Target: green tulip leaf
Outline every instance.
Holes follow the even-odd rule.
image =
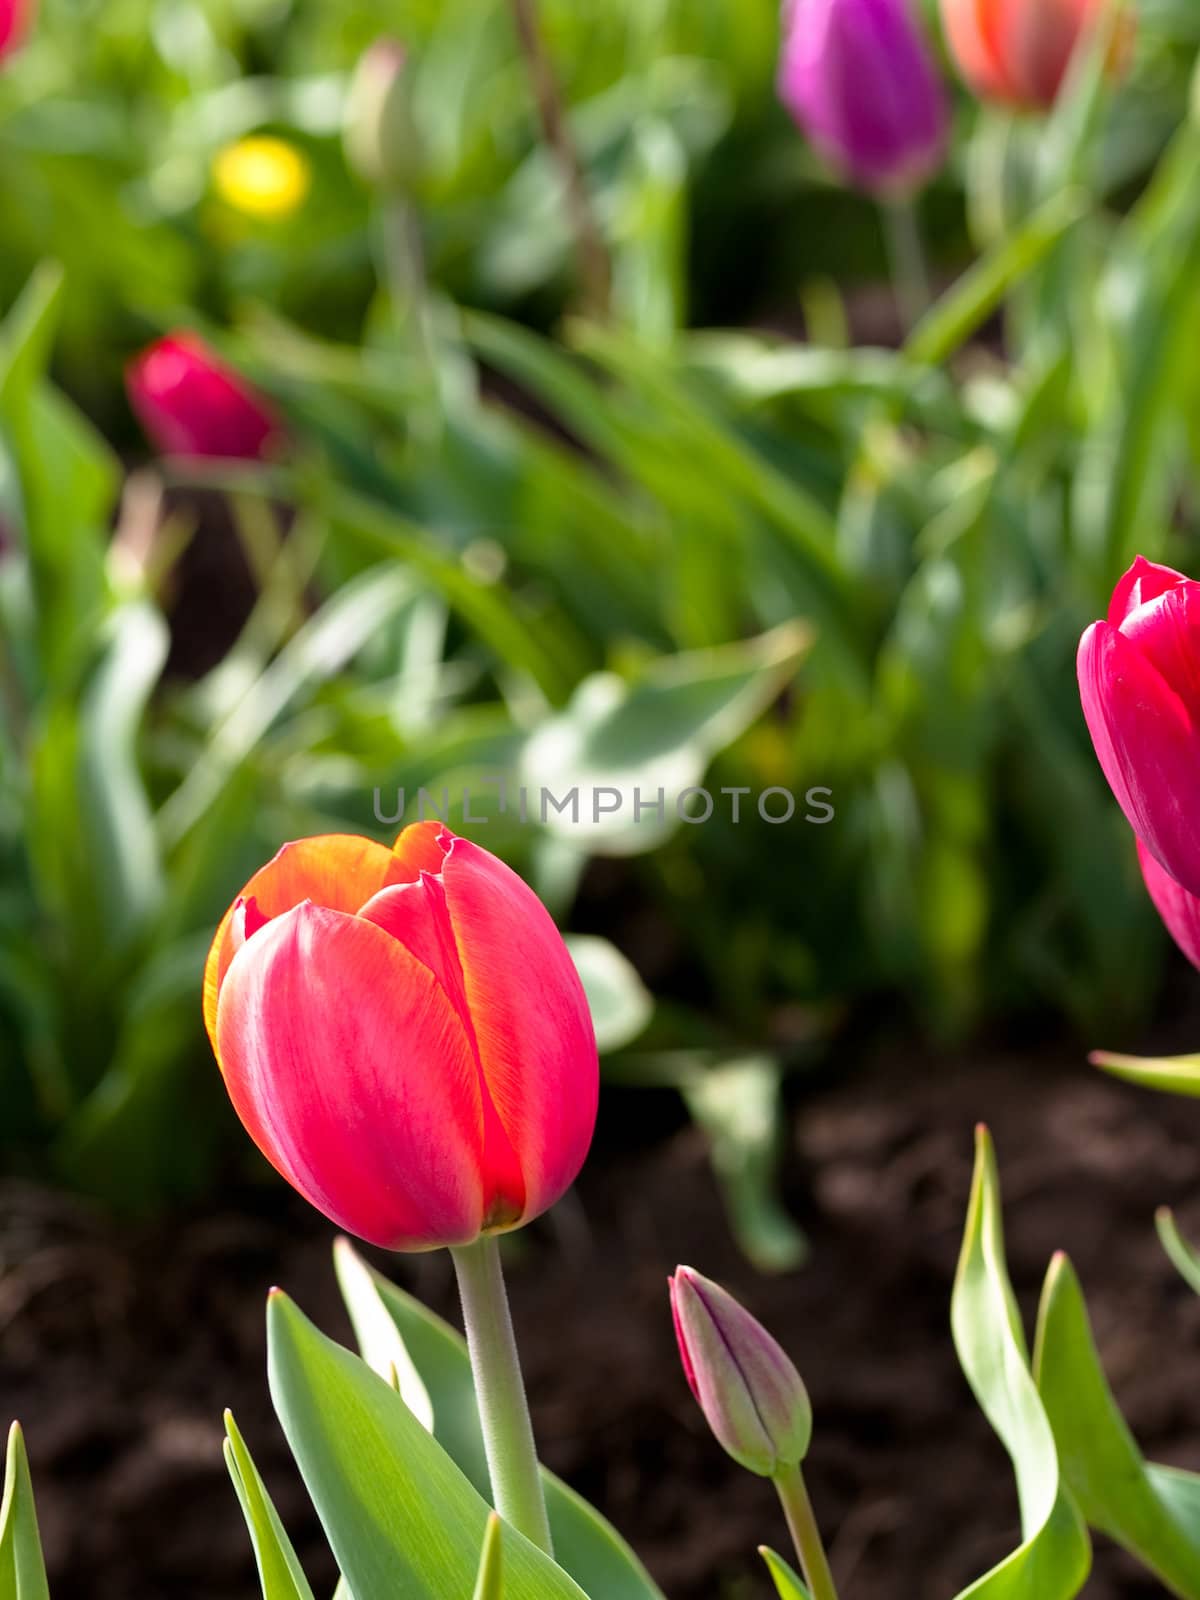
[[[1070,1261],[1060,1254],[1051,1265],[1042,1295],[1033,1371],[1055,1438],[1064,1477],[1088,1524],[1119,1542],[1157,1575],[1171,1592],[1188,1600],[1200,1600],[1200,1520],[1182,1522],[1170,1495],[1162,1495],[1112,1397],[1099,1361],[1081,1288]]]
[[[1184,1239],[1179,1230],[1172,1211],[1164,1206],[1156,1214],[1156,1225],[1160,1241],[1170,1260],[1182,1277],[1195,1292],[1200,1294],[1200,1253]]]
[[[227,1433],[223,1448],[225,1460],[247,1525],[254,1551],[264,1600],[313,1600],[313,1594],[275,1508],[231,1413],[227,1410],[224,1417]]]
[[[687,792],[699,788],[712,758],[749,728],[793,678],[812,641],[807,628],[791,622],[752,640],[656,661],[632,684],[611,671],[584,678],[564,711],[547,719],[528,740],[521,762],[521,783],[528,790],[530,810],[554,833],[594,853],[621,856],[652,850],[680,826],[679,811],[700,818],[706,801]]]
[[[356,1600],[460,1600],[474,1589],[490,1508],[439,1444],[413,1415],[396,1390],[374,1374],[359,1358],[320,1333],[286,1296],[277,1290],[268,1301],[268,1363],[271,1394],[279,1419],[345,1580]],[[506,1534],[505,1589],[507,1600],[586,1600],[584,1592],[561,1568],[514,1529]]]
[[[429,1432],[433,1432],[433,1409],[427,1389],[377,1289],[370,1269],[345,1238],[339,1238],[334,1245],[335,1272],[362,1358],[370,1368],[397,1390],[417,1419]]]
[[[604,1054],[623,1048],[642,1033],[653,1015],[654,1002],[631,963],[609,940],[597,936],[572,934],[566,936],[566,944],[582,980],[590,1007],[599,1051]]]
[[[473,1486],[485,1497],[490,1495],[489,1478],[466,1343],[460,1334],[416,1300],[356,1258],[362,1271],[367,1274],[423,1381],[432,1406],[434,1435]],[[556,1560],[590,1594],[606,1600],[663,1600],[661,1593],[633,1551],[606,1519],[559,1479],[543,1468],[543,1479]],[[339,1262],[356,1253],[349,1241],[338,1241]],[[355,1285],[362,1292],[361,1278]]]
[[[1105,1052],[1094,1052],[1090,1058],[1092,1063],[1114,1076],[1140,1087],[1191,1097],[1200,1096],[1200,1055],[1159,1058],[1144,1058]]]
[[[766,1565],[781,1600],[812,1600],[811,1593],[791,1566],[771,1548],[761,1545],[758,1550]]]
[[[502,1522],[494,1511],[488,1520],[473,1600],[503,1600],[504,1591],[502,1565]]]
[[[3,1498],[0,1504],[0,1600],[50,1600],[41,1547],[28,1462],[20,1425],[13,1422],[8,1440]]]
[[[958,1600],[1070,1600],[1082,1589],[1091,1566],[1091,1548],[1086,1528],[1063,1483],[1053,1431],[1032,1376],[1024,1333],[1006,1267],[998,1175],[990,1135],[982,1128],[978,1131],[975,1173],[965,1234],[952,1301],[951,1317],[955,1343],[963,1370],[980,1404],[1012,1460],[1016,1474],[1023,1542],[1011,1555],[964,1591]]]

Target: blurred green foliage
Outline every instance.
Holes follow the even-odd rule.
[[[0,296],[13,305],[0,340],[0,856],[0,1096],[9,1147],[46,1152],[73,1179],[141,1205],[204,1180],[223,1113],[198,1021],[198,976],[210,930],[246,875],[287,836],[342,827],[383,833],[373,798],[512,783],[832,792],[833,823],[776,826],[720,808],[707,825],[492,821],[479,837],[526,870],[563,922],[630,950],[658,1005],[605,945],[582,944],[621,1077],[672,1084],[713,1134],[741,1236],[763,1262],[794,1260],[800,1242],[768,1191],[783,1078],[862,1006],[897,997],[937,1036],[1031,1008],[1054,1008],[1088,1029],[1128,1027],[1147,1003],[1159,947],[1122,823],[1090,753],[1074,691],[1074,643],[1135,551],[1186,565],[1197,513],[1200,131],[1187,105],[1200,28],[1191,0],[1145,0],[1135,74],[1115,93],[1091,58],[1048,125],[964,105],[953,164],[923,208],[944,295],[905,341],[885,290],[878,218],[821,172],[774,102],[775,1],[543,0],[543,22],[614,269],[614,316],[601,324],[574,316],[572,238],[506,7],[469,0],[328,8],[276,0],[48,0],[35,40],[0,80]],[[132,432],[118,390],[122,362],[154,332],[182,321],[202,328],[288,411],[293,447],[276,465],[168,466],[168,511],[145,475],[121,481]],[[403,204],[374,195],[347,173],[340,140],[351,67],[380,31],[407,41],[425,172]],[[183,546],[198,515],[203,535],[254,576],[254,610],[208,671],[164,677]],[[256,130],[291,138],[313,164],[312,192],[290,218],[252,221],[213,192],[213,156]]]

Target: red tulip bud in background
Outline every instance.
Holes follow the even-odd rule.
[[[967,84],[979,97],[1028,108],[1048,108],[1055,103],[1077,45],[1102,12],[1103,0],[942,0],[942,10],[949,47]],[[1127,57],[1132,35],[1132,18],[1126,14],[1121,23],[1114,66],[1119,66]]]
[[[510,1230],[549,1208],[574,1180],[589,1147],[598,1105],[598,1058],[588,1003],[573,962],[548,913],[525,883],[491,854],[432,821],[404,829],[392,849],[366,838],[334,834],[288,844],[249,881],[217,930],[205,973],[204,1020],[240,1120],[265,1156],[311,1203],[346,1231],[383,1247],[407,1251],[465,1244],[484,1234]]]
[[[784,17],[784,38],[778,78],[779,97],[812,143],[848,180],[883,198],[901,198],[923,185],[943,164],[949,133],[949,103],[913,0],[789,0]]]
[[[1083,710],[1101,768],[1135,833],[1162,868],[1189,893],[1200,895],[1200,829],[1197,825],[1197,798],[1200,794],[1200,585],[1171,569],[1138,557],[1113,592],[1107,620],[1095,623],[1083,634],[1078,653],[1078,673]]]
[[[125,376],[130,402],[150,440],[162,454],[175,457],[261,459],[282,439],[282,425],[268,402],[232,368],[222,361],[199,336],[186,332],[160,339],[131,362]]]
[[[774,1338],[723,1288],[688,1267],[680,1266],[669,1281],[672,1308],[681,1358],[689,1385],[719,1443],[741,1465],[762,1476],[773,1477],[783,1468],[797,1465],[807,1453],[813,1428],[809,1397],[798,1371]]]
[[[0,61],[19,48],[27,36],[35,14],[35,0],[0,0]]]

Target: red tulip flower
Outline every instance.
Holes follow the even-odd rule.
[[[1093,624],[1083,635],[1078,652],[1078,671],[1083,710],[1101,768],[1135,833],[1153,859],[1187,892],[1200,895],[1200,829],[1197,825],[1197,805],[1200,794],[1200,585],[1172,569],[1138,558],[1114,590],[1107,620]]]
[[[591,1141],[598,1100],[598,1059],[588,1004],[577,971],[548,913],[523,881],[492,855],[433,821],[405,828],[392,849],[366,838],[335,834],[291,843],[251,878],[217,930],[205,970],[205,1021],[235,1109],[262,1153],[311,1203],[349,1233],[392,1250],[419,1250],[470,1243],[481,1235],[513,1229],[548,1209],[575,1179]]]
[[[151,442],[167,457],[258,459],[268,455],[282,437],[281,423],[269,403],[197,335],[186,332],[160,339],[131,362],[125,376],[130,402]]]
[[[21,46],[28,34],[35,11],[35,0],[0,0],[0,61]]]
[[[1101,12],[1103,0],[942,0],[942,11],[949,47],[968,86],[982,98],[1030,108],[1048,108],[1055,103],[1077,45]],[[1118,62],[1126,56],[1132,35],[1132,19],[1120,28]]]

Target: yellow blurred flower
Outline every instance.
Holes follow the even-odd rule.
[[[246,215],[265,221],[282,220],[296,211],[307,197],[312,181],[311,164],[301,151],[283,139],[264,134],[244,138],[223,148],[213,160],[213,179],[217,192],[227,204]]]

